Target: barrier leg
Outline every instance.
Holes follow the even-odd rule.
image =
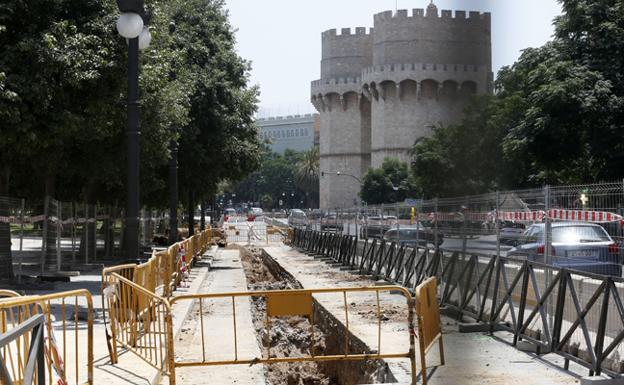
[[[442,336],[440,336],[439,343],[439,347],[440,355],[441,365],[445,365],[445,361],[444,348],[443,340]]]
[[[165,323],[167,326],[167,363],[169,375],[169,385],[176,385],[176,374],[175,359],[174,342],[172,326],[172,318],[171,314],[168,310],[165,316]]]

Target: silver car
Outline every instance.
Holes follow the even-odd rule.
[[[591,223],[561,222],[556,222],[551,224],[552,229],[551,242],[552,265],[556,267],[562,267],[605,275],[622,276],[622,254],[619,246],[600,225]],[[507,255],[524,257],[539,262],[544,262],[545,246],[545,223],[532,225],[526,230],[517,247],[512,248]]]

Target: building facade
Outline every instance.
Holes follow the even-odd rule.
[[[374,28],[357,27],[354,32],[349,28],[343,28],[340,34],[334,29],[322,33],[321,79],[311,83],[311,100],[320,115],[320,138],[321,170],[326,172],[320,184],[320,203],[322,208],[339,207],[352,204],[361,187],[356,178],[362,179],[369,167],[380,167],[385,158],[392,157],[409,162],[409,151],[418,140],[429,135],[434,125],[452,123],[461,118],[465,103],[470,95],[492,92],[491,17],[489,13],[442,10],[441,14],[432,2],[426,10],[416,8],[409,14],[407,10],[387,11],[374,15]],[[349,173],[357,178],[344,177]],[[331,174],[338,172],[344,175]]]
[[[301,151],[306,151],[313,147],[315,143],[315,133],[319,125],[319,114],[307,114],[305,115],[298,115],[282,117],[274,117],[258,119],[257,122],[259,129],[261,138],[270,142],[271,149],[275,152],[283,154],[286,149]]]

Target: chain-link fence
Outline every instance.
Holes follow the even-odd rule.
[[[445,250],[460,252],[464,255],[474,252],[486,255],[515,256],[556,266],[621,277],[624,258],[624,186],[624,182],[587,185],[547,187],[536,189],[502,191],[483,195],[429,200],[416,200],[394,204],[368,205],[363,204],[359,207],[314,210],[296,215],[291,214],[287,220],[290,226],[339,234],[356,236],[360,239],[385,239],[407,245],[437,246]]]
[[[4,271],[12,271],[19,279],[22,275],[43,276],[66,276],[91,264],[123,259],[123,239],[124,215],[123,210],[117,207],[75,202],[64,202],[48,197],[38,201],[0,197],[0,268]],[[161,211],[151,210],[142,210],[139,234],[141,247],[150,251],[156,238],[167,238],[169,222],[168,216]]]

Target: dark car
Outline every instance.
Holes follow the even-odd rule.
[[[556,267],[562,267],[605,275],[622,276],[622,254],[619,246],[600,225],[591,223],[556,222],[551,224],[552,230],[551,238],[552,244],[551,250],[552,258],[552,265]],[[540,262],[544,262],[545,246],[545,224],[533,224],[526,230],[518,246],[510,250],[507,255],[524,257]]]
[[[414,246],[418,245],[425,248],[428,245],[436,245],[436,236],[434,232],[431,228],[427,227],[422,224],[410,225],[395,227],[390,229],[384,234],[383,239],[387,241],[392,241],[409,246]],[[437,241],[437,247],[443,243],[443,235],[438,232]]]

